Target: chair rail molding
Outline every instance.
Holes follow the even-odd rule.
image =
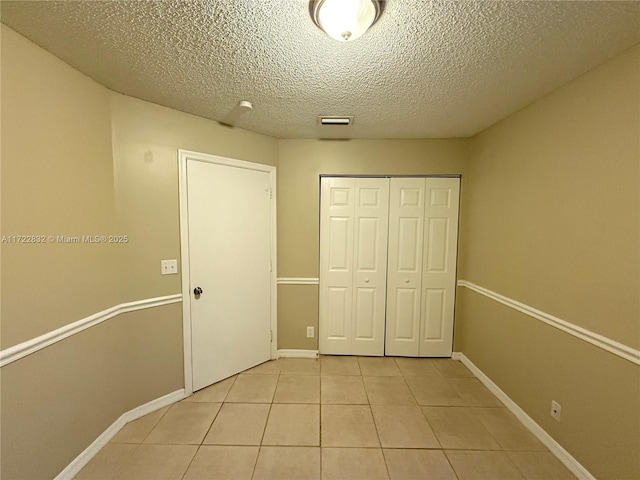
[[[171,295],[140,300],[117,305],[84,318],[37,337],[5,349],[0,352],[0,368],[4,366],[51,345],[67,338],[114,317],[124,313],[182,302],[182,294]]]
[[[459,280],[456,284],[460,287],[464,287],[527,315],[553,327],[627,360],[635,364],[640,365],[640,351],[604,336],[586,329],[517,301],[477,285],[465,280]]]
[[[276,280],[278,285],[319,285],[319,278],[287,277],[280,277]]]

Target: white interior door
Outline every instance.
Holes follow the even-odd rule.
[[[385,354],[391,356],[419,356],[421,291],[422,277],[423,234],[425,196],[425,178],[391,178],[390,188],[388,262]]]
[[[384,344],[387,228],[388,224],[388,178],[345,178],[323,177],[321,181],[320,274],[320,296],[319,349],[322,354],[384,355]]]
[[[248,162],[238,162],[242,167],[213,163],[192,159],[186,160],[190,297],[184,301],[190,301],[191,332],[191,349],[193,390],[199,389],[270,359],[271,353],[271,203],[270,199],[271,177],[270,172],[251,168]],[[202,288],[202,295],[193,295],[196,287]]]
[[[425,223],[424,227],[425,237],[423,259],[421,315],[421,333],[419,353],[423,357],[450,357],[452,353],[457,249],[460,178],[427,178],[425,197]]]

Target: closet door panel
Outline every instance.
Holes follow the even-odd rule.
[[[354,289],[353,306],[352,354],[378,356],[384,355],[385,305],[387,266],[387,249],[389,182],[388,178],[355,178],[354,253],[353,282]]]
[[[369,341],[371,342],[375,341],[377,332],[375,319],[376,315],[376,288],[368,288],[356,287],[354,302],[355,307],[354,312],[355,317],[353,337],[356,341],[365,342]]]
[[[457,250],[459,198],[459,178],[426,178],[425,235],[422,280],[421,323],[420,356],[449,357],[452,352]]]
[[[446,297],[446,290],[438,288],[430,288],[426,287],[423,292],[424,308],[424,318],[429,320],[424,322],[423,341],[441,340],[443,336],[443,331],[446,321],[445,311]]]
[[[425,193],[425,178],[391,178],[390,183],[388,261],[387,290],[387,321],[385,355],[419,356],[420,312],[420,305],[423,247],[423,232]]]
[[[321,193],[320,252],[319,333],[319,349],[321,353],[334,354],[351,354],[352,309],[353,291],[353,242],[355,195],[355,180],[351,178],[321,178]]]
[[[437,218],[427,217],[425,226],[427,234],[425,258],[425,273],[446,273],[448,266],[448,240],[450,236],[450,218]]]
[[[350,312],[349,291],[347,287],[335,287],[327,287],[326,295],[328,318],[328,323],[326,336],[328,340],[343,341],[349,341],[349,329],[350,321],[349,316]]]

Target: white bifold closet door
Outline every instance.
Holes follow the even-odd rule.
[[[378,355],[425,357],[450,357],[452,351],[458,224],[459,178],[398,177],[394,178],[346,178],[322,177],[321,184],[319,351],[324,354]]]
[[[459,178],[390,178],[390,207],[386,331],[385,354],[389,355],[423,357],[450,357],[452,352],[457,248],[459,192]]]
[[[387,178],[354,178],[322,177],[321,182],[320,276],[320,301],[319,348],[321,353],[384,356],[388,210],[389,183]]]

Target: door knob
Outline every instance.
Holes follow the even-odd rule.
[[[405,279],[405,283],[409,283],[411,281],[408,279],[409,278]]]
[[[201,295],[203,292],[202,288],[200,287],[195,287],[193,291],[194,295]]]
[[[365,283],[369,283],[370,282],[369,278],[365,278]]]

